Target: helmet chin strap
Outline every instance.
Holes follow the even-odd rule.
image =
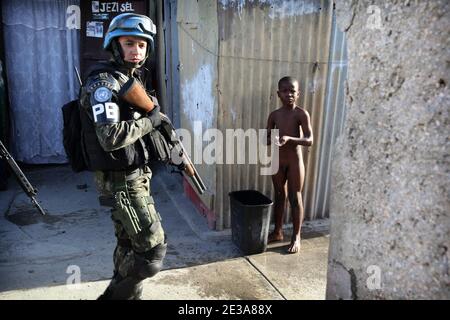
[[[123,51],[119,43],[117,38],[112,40],[111,45],[111,46],[113,57],[116,63],[128,69],[133,69],[140,68],[145,62],[149,54],[149,48],[147,45],[147,49],[145,58],[141,61],[137,63],[130,62],[126,61],[123,59],[124,55]]]

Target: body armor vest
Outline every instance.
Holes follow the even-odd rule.
[[[116,150],[107,152],[103,148],[100,144],[97,137],[94,120],[92,112],[94,90],[101,82],[101,86],[111,88],[112,98],[119,105],[120,121],[134,120],[136,111],[133,107],[117,97],[117,93],[123,85],[129,78],[117,70],[112,64],[106,63],[102,63],[94,66],[80,92],[80,116],[82,127],[82,147],[83,153],[88,169],[92,171],[113,171],[128,170],[136,168],[146,163],[148,159],[148,154],[144,140],[145,139],[139,138],[132,144]]]

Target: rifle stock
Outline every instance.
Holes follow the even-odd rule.
[[[147,94],[141,84],[135,79],[131,78],[130,80],[126,82],[119,92],[119,96],[126,101],[140,109],[145,112],[149,112],[153,109],[155,105],[151,99]]]
[[[13,158],[9,153],[1,141],[0,142],[0,158],[5,159],[8,164],[11,170],[25,193],[30,197],[32,202],[37,208],[42,215],[45,215],[45,212],[40,205],[36,199],[37,191],[30,183]]]

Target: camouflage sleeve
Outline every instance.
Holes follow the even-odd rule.
[[[87,81],[85,87],[85,100],[86,108],[93,122],[98,140],[103,149],[107,152],[113,151],[135,143],[139,139],[154,129],[151,122],[147,117],[140,116],[140,118],[134,117],[134,120],[121,120],[118,93],[120,90],[120,84],[110,73],[106,72],[92,75]]]
[[[133,144],[137,140],[152,131],[153,127],[150,119],[144,117],[137,120],[121,121],[117,123],[96,124],[96,133],[100,144],[105,151],[110,152],[127,146]]]

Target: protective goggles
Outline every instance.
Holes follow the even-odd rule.
[[[141,32],[147,34],[156,34],[156,27],[154,23],[148,18],[144,16],[140,17],[141,16],[132,16],[121,19],[115,23],[114,27],[111,32],[119,29],[125,31],[131,31],[129,32],[136,31]]]

